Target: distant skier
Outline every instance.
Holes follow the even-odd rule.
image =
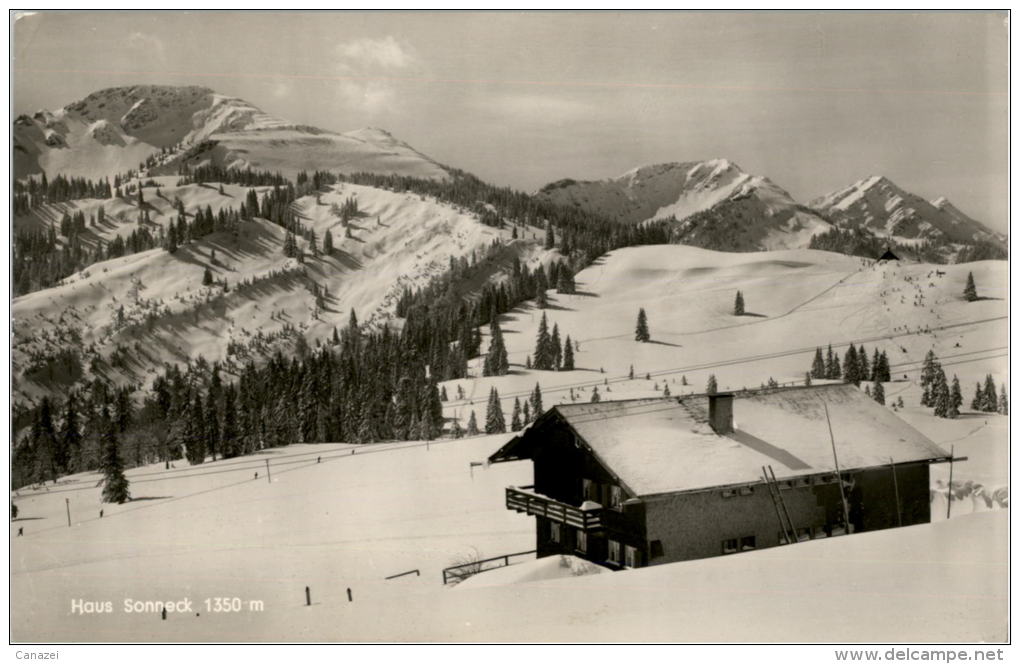
[[[103,518],[104,514],[104,510],[102,508],[99,513],[99,517],[102,518]]]
[[[19,537],[23,536],[23,527],[19,527],[17,535]]]
[[[254,474],[254,479],[258,479],[259,474],[258,474],[257,470]]]

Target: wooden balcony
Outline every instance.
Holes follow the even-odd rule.
[[[602,528],[602,508],[584,510],[536,493],[532,491],[533,485],[522,487],[506,487],[506,505],[507,509],[531,515],[539,516],[586,531],[598,530]]]

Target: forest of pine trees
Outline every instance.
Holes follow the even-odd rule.
[[[821,348],[817,346],[808,375],[812,379],[818,379],[841,380],[859,385],[863,382],[889,382],[891,379],[889,362],[885,351],[880,351],[876,348],[870,359],[867,350],[862,346],[858,348],[851,344],[846,351],[842,364],[830,345],[824,355]]]

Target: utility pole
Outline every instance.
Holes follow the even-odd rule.
[[[892,457],[890,457],[890,466],[892,471],[897,511],[898,525],[902,527],[902,519],[900,498],[898,488],[898,482],[895,464]]]
[[[827,404],[823,399],[823,405],[825,412],[829,431],[838,483],[842,503],[845,522],[845,528],[846,534],[850,534],[850,530],[849,511],[844,489],[843,482],[838,463],[838,458],[835,445]]]
[[[953,462],[955,454],[955,444],[951,448],[950,461],[949,478],[949,482],[947,494],[947,521],[950,517],[951,511],[951,503],[953,495],[952,485],[953,469]]]

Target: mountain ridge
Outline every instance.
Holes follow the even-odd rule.
[[[198,86],[133,85],[101,89],[55,111],[42,109],[31,115],[19,115],[13,123],[15,176],[19,178],[45,173],[50,179],[59,173],[69,177],[104,178],[158,163],[154,174],[174,173],[180,167],[182,155],[188,155],[188,166],[211,164],[218,166],[278,171],[292,178],[300,171],[326,170],[349,172],[360,170],[444,179],[450,175],[440,164],[384,130],[369,127],[345,133],[299,124],[274,116],[247,101]],[[204,150],[192,150],[207,143]]]

